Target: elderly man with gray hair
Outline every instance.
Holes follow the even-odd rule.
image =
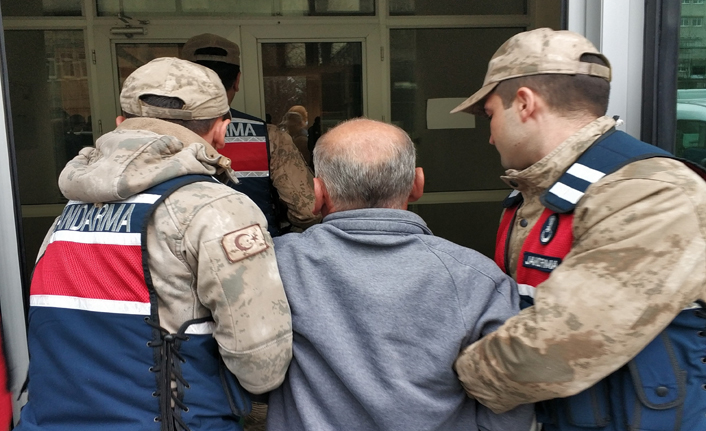
[[[280,272],[291,307],[294,336],[294,356],[284,385],[269,395],[268,430],[526,430],[531,427],[531,407],[522,407],[498,416],[466,395],[452,367],[457,354],[466,346],[498,327],[502,322],[518,312],[519,299],[516,286],[491,260],[471,250],[434,236],[420,217],[406,210],[408,203],[421,197],[424,183],[423,170],[415,167],[415,147],[406,133],[397,127],[367,119],[353,119],[337,126],[321,137],[313,153],[318,175],[314,180],[316,200],[315,212],[324,215],[323,223],[300,234],[290,234],[274,239]]]

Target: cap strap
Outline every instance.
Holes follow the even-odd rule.
[[[609,82],[611,79],[611,69],[605,66],[599,64],[583,62],[577,64],[578,73],[601,77],[607,79]]]
[[[145,117],[168,119],[190,120],[193,119],[193,115],[191,111],[187,110],[156,107],[145,103],[141,100],[139,100],[140,108],[140,116]]]

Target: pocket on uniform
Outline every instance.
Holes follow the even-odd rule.
[[[686,396],[687,373],[679,365],[671,342],[666,332],[663,332],[633,359],[628,364],[627,371],[623,372],[622,380],[623,386],[625,416],[630,430],[653,431],[671,431],[678,428]]]

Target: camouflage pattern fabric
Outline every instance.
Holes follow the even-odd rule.
[[[247,390],[256,394],[275,389],[283,380],[292,355],[291,346],[292,339],[290,311],[275,260],[272,240],[267,232],[265,218],[255,204],[244,195],[222,184],[201,182],[187,185],[176,191],[157,207],[147,230],[147,246],[153,283],[159,297],[161,326],[174,333],[187,320],[213,315],[215,322],[214,335],[225,363]],[[127,198],[163,181],[188,174],[213,174],[222,169],[212,147],[199,136],[180,126],[157,119],[136,118],[126,120],[114,131],[99,138],[95,148],[86,148],[70,162],[60,176],[60,189],[68,199],[92,202],[104,202]],[[223,243],[224,238],[238,231],[262,233],[258,240],[267,245],[251,255],[234,256]]]
[[[505,80],[520,77],[542,74],[566,74],[571,75],[582,74],[600,77],[610,81],[611,75],[610,62],[595,47],[592,43],[580,34],[565,30],[557,31],[547,28],[541,28],[520,33],[510,38],[498,49],[490,60],[482,88],[450,112],[454,113],[463,111],[478,115],[484,115],[483,101],[499,83]],[[593,54],[603,59],[608,67],[602,65],[580,61],[582,54]]]
[[[322,216],[313,214],[315,199],[313,187],[313,175],[288,133],[279,130],[274,125],[267,125],[270,144],[270,175],[273,186],[277,189],[280,199],[287,207],[287,217],[290,223],[300,231],[320,222]]]
[[[497,331],[465,349],[454,365],[468,394],[496,412],[504,412],[520,404],[573,395],[591,386],[629,361],[666,327],[681,310],[697,299],[706,297],[706,185],[696,173],[674,159],[655,158],[632,163],[591,185],[576,206],[573,229],[574,243],[571,251],[545,282],[537,286],[533,305],[509,320]],[[538,198],[596,139],[616,124],[611,118],[601,117],[581,129],[543,159],[523,171],[508,170],[503,180],[523,194],[524,204],[519,208],[508,247],[512,269],[516,268],[521,245],[543,209]]]
[[[218,118],[229,112],[227,95],[218,75],[210,69],[188,61],[170,57],[161,57],[151,61],[134,71],[125,81],[120,97],[121,108],[125,112],[141,117],[163,118],[188,120],[209,119]],[[147,94],[179,98],[186,103],[182,109],[174,109],[162,108],[144,104],[139,98]]]

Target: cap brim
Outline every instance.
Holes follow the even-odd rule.
[[[478,116],[484,116],[484,106],[479,105],[499,83],[495,82],[486,85],[479,90],[459,105],[453,109],[450,113],[465,112]]]

